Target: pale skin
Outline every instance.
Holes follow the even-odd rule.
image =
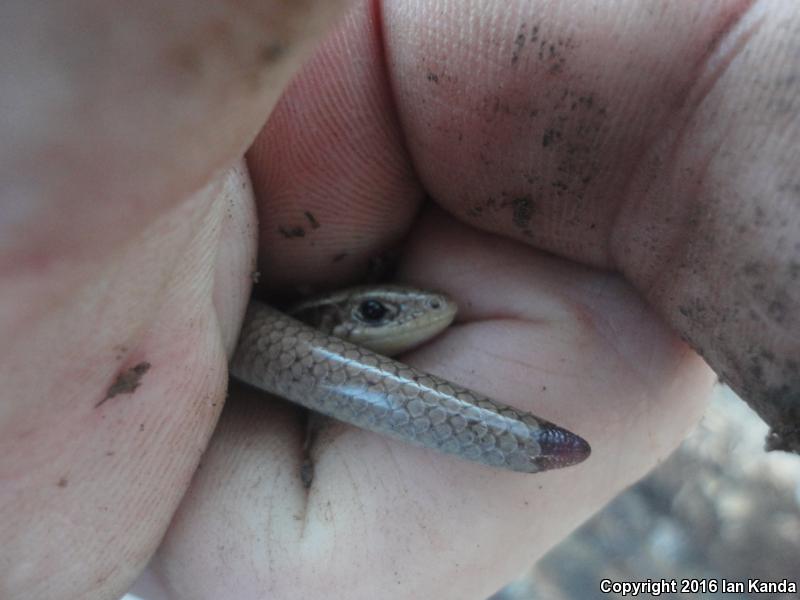
[[[740,389],[797,382],[786,369],[761,364],[761,380],[742,349],[765,348],[775,357],[797,357],[798,290],[791,265],[800,265],[798,153],[798,8],[795,2],[498,2],[353,4],[260,2],[217,4],[185,2],[101,3],[12,3],[0,23],[2,131],[0,229],[0,382],[0,595],[4,598],[116,598],[150,566],[136,591],[149,598],[370,598],[378,588],[397,598],[487,596],[519,573],[632,482],[666,459],[703,413],[715,375],[682,339],[688,339]],[[403,238],[398,278],[444,291],[459,301],[462,320],[439,339],[403,360],[563,425],[591,442],[592,458],[576,467],[532,476],[493,471],[339,425],[325,430],[314,447],[315,485],[304,490],[299,476],[304,430],[299,410],[233,386],[226,400],[226,365],[249,295],[256,262],[264,289],[348,284],[362,275],[369,258]],[[146,360],[151,366],[133,392],[102,401],[118,374]]]

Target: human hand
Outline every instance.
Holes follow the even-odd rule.
[[[256,231],[244,172],[213,176],[242,153],[301,53],[290,17],[203,13],[225,9],[172,6],[171,28],[155,28],[148,8],[111,28],[100,25],[115,7],[43,17],[54,25],[68,84],[61,95],[43,95],[6,137],[16,154],[2,161],[6,186],[2,325],[6,340],[2,380],[14,395],[3,403],[0,520],[6,553],[0,588],[8,597],[112,597],[124,590],[172,524],[152,567],[173,597],[373,596],[377,588],[394,597],[485,596],[523,568],[605,502],[669,453],[700,415],[712,378],[707,368],[634,293],[637,287],[661,315],[690,338],[711,336],[705,352],[724,353],[771,337],[746,323],[696,323],[700,304],[711,315],[733,265],[764,261],[786,231],[779,196],[746,194],[772,184],[792,163],[791,130],[774,114],[739,117],[734,126],[710,109],[735,96],[748,106],[747,66],[786,41],[763,19],[710,91],[703,85],[722,51],[706,62],[700,50],[739,16],[728,7],[689,15],[685,6],[621,23],[608,13],[553,14],[522,3],[513,8],[455,4],[446,16],[392,4],[379,16],[357,8],[288,91],[249,156],[261,221],[258,235],[262,277],[269,287],[338,283],[359,275],[369,257],[412,230],[402,254],[401,278],[449,292],[462,304],[462,323],[407,361],[559,423],[590,440],[594,455],[579,467],[529,477],[492,471],[341,426],[329,428],[314,453],[317,474],[310,492],[299,483],[301,431],[297,410],[237,389],[198,471],[194,472],[216,422],[226,382],[225,363],[248,294]],[[133,394],[104,398],[118,373],[145,360],[152,365]],[[414,219],[425,193],[469,225],[433,209]],[[733,247],[724,234],[742,225],[760,232]],[[77,23],[92,23],[109,36],[74,36]],[[787,275],[766,270],[758,281],[787,286]],[[762,139],[761,155],[730,141]],[[782,88],[772,92],[776,110],[794,94]],[[686,162],[703,167],[702,180],[686,176]],[[679,299],[689,293],[696,300],[684,316]],[[624,278],[580,264],[619,269]],[[123,44],[134,37],[144,56]]]

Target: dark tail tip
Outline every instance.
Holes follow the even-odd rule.
[[[540,471],[561,468],[579,463],[588,458],[591,453],[591,447],[583,438],[567,430],[552,424],[548,424],[542,428],[537,438],[541,451],[541,455],[536,457],[535,461]]]

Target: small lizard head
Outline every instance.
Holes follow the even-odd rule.
[[[457,304],[443,294],[397,285],[381,285],[377,286],[359,286],[312,298],[291,307],[287,312],[292,316],[321,330],[384,355],[392,356],[422,344],[437,335],[451,324],[457,314]]]

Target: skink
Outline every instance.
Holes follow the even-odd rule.
[[[516,410],[477,393],[384,356],[398,353],[425,341],[452,323],[457,307],[447,296],[399,286],[356,287],[298,304],[291,312],[297,319],[259,301],[251,300],[230,367],[231,375],[248,384],[344,422],[394,438],[495,467],[530,473],[564,467],[583,461],[591,454],[589,444],[577,435],[532,414]]]

